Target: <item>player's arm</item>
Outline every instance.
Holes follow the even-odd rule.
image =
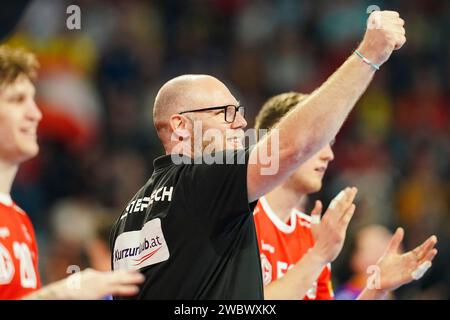
[[[90,300],[101,299],[109,295],[125,296],[129,296],[137,294],[139,290],[138,285],[144,281],[144,276],[136,271],[130,271],[120,270],[108,272],[102,272],[91,269],[86,269],[79,273],[74,274],[62,280],[50,284],[22,298],[28,300],[33,300],[37,299],[42,300]]]
[[[254,201],[271,190],[291,174],[301,164],[334,138],[351,110],[370,82],[374,75],[375,69],[353,53],[339,69],[306,99],[284,117],[275,128],[279,131],[279,144],[275,146],[276,134],[272,132],[261,139],[251,153],[247,173],[247,188],[250,201]],[[368,26],[363,39],[358,48],[361,53],[375,64],[382,65],[389,57],[393,50],[399,49],[406,42],[404,26],[404,22],[395,11],[377,11],[370,14]],[[277,157],[279,166],[275,172],[269,173],[264,173],[268,166],[266,160],[257,155],[267,154],[267,149],[270,157]],[[382,28],[373,28],[377,22]]]
[[[343,246],[348,225],[355,211],[355,206],[353,201],[357,192],[357,188],[346,188],[335,197],[330,204],[319,225],[316,229],[317,238],[314,247],[307,253],[302,258],[293,268],[289,269],[282,278],[272,282],[264,288],[264,296],[266,300],[285,299],[302,299],[317,279],[326,265],[337,257]],[[320,219],[321,205],[316,207],[312,214],[312,220]]]
[[[357,299],[362,300],[370,300],[383,299],[388,293],[409,282],[420,279],[423,275],[431,266],[431,262],[437,254],[437,249],[434,248],[437,242],[436,236],[432,236],[425,241],[420,245],[414,249],[403,254],[399,252],[399,250],[404,234],[403,228],[398,228],[391,240],[384,254],[377,263],[374,273],[370,278],[366,287]]]

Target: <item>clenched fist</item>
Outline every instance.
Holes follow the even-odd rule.
[[[362,41],[358,49],[363,55],[377,65],[381,65],[388,60],[393,51],[401,48],[406,41],[405,31],[404,26],[405,22],[400,16],[398,12],[392,11],[373,11],[370,15],[368,19],[366,32]]]

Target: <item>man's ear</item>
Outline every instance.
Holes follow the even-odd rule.
[[[169,123],[174,136],[178,140],[186,140],[190,138],[190,130],[191,124],[189,120],[185,116],[178,114],[175,114],[171,115]]]

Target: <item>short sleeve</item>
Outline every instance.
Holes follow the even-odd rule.
[[[249,156],[249,149],[216,154],[214,163],[209,164],[205,161],[195,164],[187,165],[185,169],[184,178],[185,188],[190,191],[186,192],[191,204],[195,209],[196,213],[205,219],[221,221],[225,219],[229,221],[234,218],[238,218],[244,215],[251,215],[256,204],[255,202],[249,204],[247,186],[247,167]]]

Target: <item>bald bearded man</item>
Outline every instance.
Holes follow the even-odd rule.
[[[366,32],[356,54],[352,55],[324,84],[283,118],[274,130],[259,141],[252,149],[244,148],[242,140],[247,123],[244,118],[244,108],[221,81],[209,75],[184,75],[168,81],[158,92],[154,106],[154,124],[167,154],[154,160],[154,172],[148,181],[130,201],[114,225],[111,238],[112,260],[113,269],[138,269],[145,274],[146,280],[135,299],[263,299],[263,289],[258,247],[252,213],[256,200],[289,177],[301,164],[333,139],[349,113],[372,79],[376,69],[386,61],[394,50],[400,48],[406,40],[402,20],[395,11],[372,12]],[[349,189],[333,204],[337,213],[345,221],[351,218],[355,189]],[[277,170],[267,173],[267,158],[261,155],[276,156]]]

